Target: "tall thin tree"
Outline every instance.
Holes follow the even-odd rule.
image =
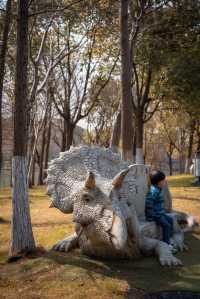
[[[27,143],[27,82],[28,60],[28,4],[29,0],[18,0],[18,7],[17,30],[17,49],[16,66],[15,89],[14,120],[14,155],[12,163],[13,186],[12,205],[11,241],[10,248],[10,257],[15,256],[23,252],[24,253],[35,250],[35,244],[32,230],[29,205],[28,196],[27,167],[26,159]]]
[[[3,85],[5,70],[5,61],[7,48],[9,31],[11,20],[11,0],[8,0],[6,6],[6,10],[4,22],[3,34],[1,43],[0,52],[0,173],[1,175],[3,159],[2,156],[2,101],[3,89]]]
[[[133,160],[133,114],[131,86],[131,67],[130,52],[128,20],[128,12],[129,0],[121,0],[120,19],[121,46],[121,73],[122,95],[122,102],[121,109],[122,107],[121,120],[121,126],[122,148],[122,158],[125,160]]]

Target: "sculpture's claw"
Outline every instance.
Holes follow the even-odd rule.
[[[181,260],[180,260],[172,255],[167,255],[169,256],[164,256],[159,259],[161,265],[164,266],[182,266],[182,264]]]
[[[69,250],[70,245],[68,241],[64,240],[63,240],[61,241],[60,241],[52,247],[52,250],[57,251],[64,252],[68,252]]]
[[[76,234],[75,234],[71,236],[70,236],[65,239],[60,241],[53,246],[52,249],[52,250],[57,251],[64,252],[68,252],[74,248],[77,247],[78,243],[78,239]]]

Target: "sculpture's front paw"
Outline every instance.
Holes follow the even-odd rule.
[[[162,266],[182,266],[182,264],[181,260],[180,260],[172,255],[172,254],[164,256],[163,256],[159,258],[159,260]]]
[[[53,246],[52,249],[52,250],[57,251],[64,252],[68,252],[74,248],[77,247],[78,243],[78,239],[76,234],[75,234],[71,236],[70,236],[65,239],[60,241]]]
[[[56,251],[67,252],[70,250],[70,242],[66,240],[61,240],[52,247],[52,250]]]

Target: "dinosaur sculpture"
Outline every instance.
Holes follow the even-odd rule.
[[[114,153],[109,149],[105,149],[98,147],[93,147],[84,146],[72,148],[66,152],[62,152],[58,158],[51,161],[47,173],[47,193],[53,198],[51,206],[56,208],[65,213],[73,213],[73,220],[75,223],[75,233],[65,239],[58,242],[53,248],[54,250],[67,252],[76,247],[79,247],[82,253],[90,256],[108,258],[136,258],[141,254],[156,255],[162,265],[181,265],[181,261],[175,257],[167,244],[161,241],[161,232],[154,222],[149,222],[145,221],[144,213],[145,197],[148,187],[148,168],[143,165],[131,165],[128,162],[122,161],[119,154]],[[183,241],[183,233],[178,224],[179,219],[184,220],[188,220],[185,214],[174,213],[174,241],[178,249],[182,250],[186,248]],[[170,208],[169,202],[167,205]]]

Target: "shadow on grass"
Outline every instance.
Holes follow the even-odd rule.
[[[0,224],[10,224],[12,222],[9,220],[5,219],[1,217],[0,218]]]
[[[146,293],[152,292],[156,292],[164,290],[200,291],[200,240],[193,235],[187,236],[187,243],[191,249],[187,252],[176,254],[183,261],[184,265],[183,267],[175,267],[169,268],[160,266],[155,257],[141,257],[141,259],[136,261],[118,260],[110,260],[92,259],[82,255],[81,256],[77,250],[68,254],[63,253],[51,252],[47,253],[47,258],[53,260],[56,264],[65,265],[67,270],[69,265],[81,269],[83,269],[91,274],[94,273],[98,273],[106,277],[110,277],[127,281],[129,288],[129,292],[124,295],[128,298],[139,298]],[[136,297],[134,297],[136,292],[139,292]]]
[[[32,259],[26,258],[9,266],[5,262],[7,252],[0,252],[0,264],[4,264],[4,278],[8,277],[13,280],[13,274],[15,270],[17,280],[20,277],[33,280],[34,274],[41,279],[50,277],[51,273],[54,273],[53,280],[48,281],[51,285],[55,279],[55,283],[59,285],[59,283],[70,284],[72,289],[75,285],[79,289],[83,281],[84,286],[88,285],[88,289],[93,284],[98,290],[99,297],[101,293],[101,288],[112,288],[112,292],[118,292],[119,298],[138,299],[143,299],[145,294],[163,291],[181,290],[185,291],[200,292],[200,241],[199,236],[200,230],[192,235],[188,234],[186,237],[186,242],[191,249],[187,252],[176,254],[184,262],[184,267],[175,267],[171,268],[165,267],[161,267],[155,257],[142,257],[138,260],[134,261],[126,260],[113,260],[93,259],[80,254],[79,249],[67,254],[50,251],[42,254]],[[129,289],[116,287],[119,281]],[[186,298],[182,297],[174,297],[151,297],[154,298],[168,298],[172,299],[177,298]],[[31,288],[32,282],[29,285]]]

